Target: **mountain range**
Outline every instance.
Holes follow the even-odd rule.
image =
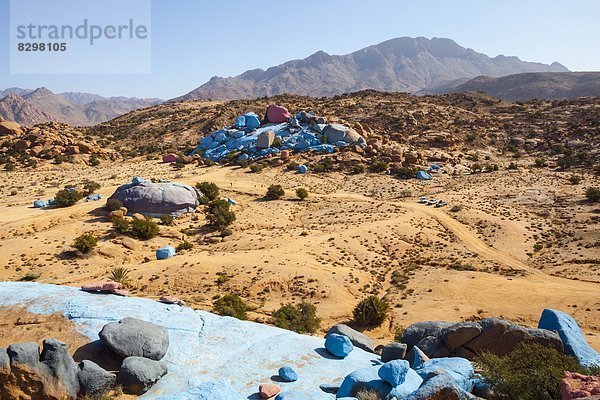
[[[43,87],[34,90],[19,88],[11,88],[0,91],[0,116],[6,120],[15,121],[22,125],[30,126],[39,123],[53,121],[62,122],[77,126],[88,126],[107,121],[130,111],[158,104],[163,100],[156,98],[143,99],[137,98],[115,97],[106,98],[96,94],[72,92],[56,94]]]
[[[556,62],[549,65],[523,61],[516,57],[499,55],[493,58],[473,50],[462,47],[452,40],[444,38],[403,37],[389,40],[345,55],[330,55],[322,51],[300,60],[294,60],[266,69],[253,69],[234,77],[225,78],[215,76],[206,83],[186,94],[173,100],[206,100],[249,99],[286,93],[315,96],[328,96],[368,89],[390,92],[407,92],[414,93],[432,88],[461,79],[467,80],[482,75],[497,77],[528,72],[568,72],[567,68]]]

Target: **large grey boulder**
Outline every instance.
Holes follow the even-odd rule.
[[[450,351],[453,351],[476,337],[481,333],[482,329],[481,325],[476,322],[465,322],[455,324],[443,329],[441,333],[444,344]]]
[[[118,381],[128,393],[140,395],[147,391],[162,377],[167,374],[167,368],[166,364],[160,361],[156,361],[146,358],[133,356],[128,357],[124,360],[118,375]]]
[[[275,138],[275,134],[273,131],[269,130],[270,131],[265,131],[260,133],[255,144],[257,149],[265,149],[270,147],[273,143]]]
[[[135,356],[148,358],[154,360],[161,360],[167,352],[169,341],[168,332],[164,327],[138,319],[128,317],[116,322],[109,323],[104,326],[99,334],[101,340],[112,350],[123,357]]]
[[[366,144],[364,138],[353,129],[343,125],[339,124],[329,124],[323,128],[322,133],[326,136],[327,142],[331,144],[342,141],[351,144]]]
[[[116,375],[105,370],[90,360],[83,360],[79,365],[78,377],[80,385],[81,393],[87,396],[93,396],[104,393],[114,387],[116,379]]]
[[[327,332],[327,336],[334,333],[348,337],[354,346],[369,352],[375,353],[375,345],[371,338],[355,330],[344,324],[338,324],[331,327]]]
[[[402,335],[401,342],[407,344],[408,351],[409,350],[423,339],[429,336],[438,337],[443,329],[448,327],[454,324],[449,322],[439,321],[421,321],[413,324],[406,328]]]
[[[43,346],[40,360],[49,370],[57,386],[64,388],[65,392],[76,397],[79,391],[78,366],[68,352],[68,348],[66,344],[55,339],[48,339],[43,341]]]
[[[381,359],[383,363],[388,362],[394,360],[401,360],[405,358],[407,348],[406,344],[402,343],[398,343],[394,342],[387,345],[383,347],[381,354]]]

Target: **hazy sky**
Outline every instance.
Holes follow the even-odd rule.
[[[30,88],[45,86],[54,92],[71,91],[91,92],[107,96],[117,95],[170,98],[186,93],[214,76],[232,76],[253,68],[265,68],[292,59],[303,58],[319,50],[334,54],[343,54],[396,37],[406,36],[443,37],[451,38],[461,45],[493,57],[500,54],[517,56],[523,60],[550,63],[556,60],[572,70],[600,70],[600,0],[502,0],[445,0],[304,0],[300,1],[262,0],[152,0],[152,52],[151,73],[144,75],[11,75],[9,59],[9,0],[0,0],[0,89],[16,86]]]

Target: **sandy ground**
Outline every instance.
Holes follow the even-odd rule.
[[[20,280],[30,271],[42,273],[38,282],[76,285],[105,278],[112,267],[121,265],[131,271],[133,294],[154,298],[166,293],[175,295],[194,307],[211,310],[214,297],[230,292],[240,293],[253,308],[250,319],[268,323],[270,313],[284,303],[308,300],[317,306],[324,330],[336,322],[350,322],[353,305],[369,294],[384,296],[392,306],[391,316],[383,326],[367,333],[383,343],[391,339],[397,329],[422,320],[462,320],[486,317],[503,317],[534,327],[544,307],[558,308],[576,317],[591,344],[600,350],[600,229],[598,211],[583,201],[583,189],[599,179],[587,174],[580,185],[570,185],[567,174],[528,168],[518,170],[456,177],[439,174],[430,182],[400,180],[384,175],[294,174],[281,169],[268,169],[257,175],[238,168],[188,166],[179,171],[156,161],[136,160],[95,167],[64,165],[44,166],[33,172],[2,173],[0,177],[0,280]],[[178,218],[174,227],[162,226],[160,236],[148,241],[111,235],[111,225],[103,220],[102,202],[83,202],[66,209],[41,210],[30,207],[36,198],[48,199],[65,184],[92,179],[102,184],[100,191],[106,199],[118,185],[138,175],[192,183],[211,180],[221,187],[222,195],[237,200],[234,234],[218,244],[204,242],[202,234],[182,234],[203,227],[203,210]],[[101,239],[97,250],[88,257],[66,258],[76,235],[91,231]],[[195,246],[166,261],[155,261],[154,250],[168,244],[176,246],[184,237]],[[279,183],[287,190],[283,200],[263,201],[262,197],[271,183]],[[420,194],[448,200],[446,208],[434,208],[416,203]],[[295,200],[294,192],[297,187],[306,187],[311,195],[304,201]],[[216,278],[224,272],[230,279],[219,284]],[[459,204],[462,210],[449,211]]]

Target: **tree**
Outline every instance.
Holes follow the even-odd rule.
[[[83,234],[76,238],[74,242],[73,246],[83,254],[87,254],[91,252],[97,245],[97,238],[92,234]]]
[[[358,325],[365,326],[378,326],[382,324],[387,316],[389,310],[389,306],[387,302],[373,295],[372,295],[359,302],[353,311],[354,320]]]
[[[218,199],[212,201],[208,206],[206,210],[206,218],[210,225],[216,229],[222,230],[233,223],[236,219],[235,213],[230,210],[230,204],[226,200]]]
[[[320,318],[318,318],[315,306],[307,302],[303,302],[297,305],[289,304],[284,305],[273,313],[273,321],[275,326],[294,331],[298,333],[313,333],[320,327]]]
[[[303,200],[307,198],[309,194],[307,190],[303,188],[298,188],[296,191],[296,196],[301,200]]]
[[[68,207],[73,205],[83,198],[83,194],[75,190],[63,189],[55,193],[54,200],[56,207]]]
[[[285,195],[285,192],[281,185],[270,185],[268,189],[266,194],[266,198],[270,200],[275,200],[279,199]]]

